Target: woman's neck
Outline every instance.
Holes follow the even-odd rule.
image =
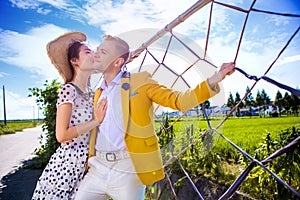
[[[77,75],[76,75],[74,79],[71,82],[81,89],[83,93],[84,92],[87,92],[87,89],[88,79],[90,75],[91,74],[81,73]]]

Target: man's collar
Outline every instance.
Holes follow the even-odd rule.
[[[115,85],[119,84],[121,79],[124,72],[122,71],[121,70],[118,74],[113,80],[110,84],[114,84]],[[103,80],[100,86],[101,90],[102,89],[106,88],[105,80]]]

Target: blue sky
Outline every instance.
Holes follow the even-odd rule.
[[[29,87],[41,87],[45,80],[61,79],[49,60],[45,50],[46,43],[67,31],[81,31],[86,33],[88,37],[88,43],[94,49],[100,41],[104,33],[116,35],[142,28],[161,29],[195,3],[197,1],[175,0],[131,0],[127,1],[121,0],[116,1],[98,0],[89,1],[81,0],[76,1],[66,0],[3,0],[0,9],[0,80],[1,88],[0,119],[3,119],[2,87],[4,84],[6,93],[7,119],[29,119],[38,117],[37,108],[33,99],[27,97]],[[300,26],[300,18],[269,15],[258,13],[251,13],[246,28],[237,60],[237,66],[243,69],[250,74],[261,76],[277,56],[280,51],[296,29]],[[224,62],[232,61],[235,57],[237,46],[245,16],[245,14],[228,9],[215,4],[208,49],[208,54],[217,66]],[[295,88],[300,86],[299,76],[300,72],[300,34],[299,32],[267,75],[271,78]],[[175,31],[188,37],[204,48],[206,37],[210,3],[174,29]],[[293,0],[257,0],[254,7],[263,10],[300,15],[300,2]],[[240,73],[236,73],[224,81],[224,90],[225,100],[230,92],[238,92],[243,95],[247,86],[251,86],[253,82],[245,79]],[[265,82],[260,81],[253,90],[253,97],[262,87],[273,100],[278,88]],[[247,10],[253,1],[246,0],[220,0],[220,2],[229,3]],[[279,89],[282,93],[286,91]]]

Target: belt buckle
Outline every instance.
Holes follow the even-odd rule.
[[[109,161],[116,161],[116,157],[115,153],[109,152],[111,153],[106,153],[106,160]]]

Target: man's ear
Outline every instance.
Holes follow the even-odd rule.
[[[121,58],[117,58],[115,61],[115,65],[119,67],[123,66],[124,62],[124,58],[120,57]]]

